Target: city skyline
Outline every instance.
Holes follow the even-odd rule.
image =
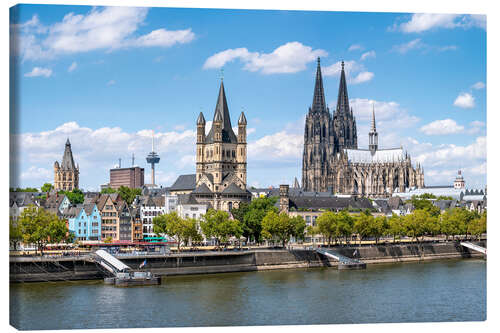
[[[359,148],[367,148],[371,107],[374,103],[380,147],[402,146],[410,152],[413,160],[424,165],[426,185],[451,184],[458,169],[462,169],[468,187],[484,187],[486,183],[486,37],[485,16],[372,13],[185,9],[21,5],[15,15],[14,30],[19,32],[20,47],[14,50],[17,67],[18,88],[15,123],[11,128],[21,147],[20,156],[11,156],[11,166],[20,171],[11,178],[12,187],[40,186],[53,180],[52,164],[61,158],[66,138],[71,140],[76,163],[81,166],[80,187],[91,190],[109,181],[109,171],[121,158],[124,166],[134,153],[138,164],[146,169],[146,180],[150,177],[145,158],[150,149],[151,129],[155,131],[160,158],[156,176],[161,185],[170,186],[180,174],[195,173],[196,118],[201,110],[207,116],[213,114],[222,67],[232,125],[236,127],[237,117],[243,108],[248,119],[248,185],[257,187],[290,183],[301,175],[304,119],[313,97],[315,61],[319,55],[323,67],[326,101],[332,112],[336,103],[341,59],[346,63],[349,96],[358,124]],[[252,24],[258,18],[259,26]]]

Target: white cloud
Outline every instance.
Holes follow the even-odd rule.
[[[469,125],[468,133],[471,134],[476,134],[484,130],[484,129],[486,125],[484,122],[480,121],[472,121]]]
[[[464,126],[459,125],[453,120],[448,118],[443,120],[437,120],[425,125],[420,128],[420,131],[428,135],[442,135],[462,133],[464,130]]]
[[[366,71],[360,73],[349,82],[352,84],[357,84],[369,81],[373,79],[374,75],[372,72],[366,72]]]
[[[227,63],[238,59],[245,64],[242,69],[253,72],[260,72],[264,74],[287,73],[294,73],[306,69],[306,65],[310,62],[314,61],[318,57],[325,56],[328,54],[326,51],[319,49],[314,50],[310,47],[297,42],[290,42],[280,46],[270,53],[249,52],[246,48],[229,49],[217,53],[209,57],[204,63],[203,68],[206,69],[220,68]]]
[[[293,134],[284,130],[274,134],[265,136],[255,141],[248,144],[248,157],[254,160],[264,160],[268,161],[271,160],[294,159],[301,158],[303,149],[303,134]]]
[[[393,46],[392,50],[400,53],[403,54],[407,53],[408,51],[416,49],[420,49],[426,46],[427,45],[423,43],[420,38],[418,38],[406,43],[402,44]]]
[[[460,93],[458,97],[455,100],[453,105],[462,108],[474,108],[475,106],[475,98],[469,93]]]
[[[480,90],[485,88],[486,87],[485,83],[484,83],[480,81],[478,82],[477,82],[473,85],[472,86],[473,89]]]
[[[136,154],[136,164],[147,169],[145,157],[151,150],[151,129],[145,129],[135,132],[127,132],[118,127],[105,127],[94,129],[83,127],[75,122],[68,122],[54,129],[42,132],[17,134],[12,135],[11,143],[14,151],[11,161],[13,173],[12,184],[26,186],[39,186],[45,182],[52,182],[52,171],[45,172],[39,171],[40,178],[34,178],[38,168],[52,170],[53,163],[57,160],[61,161],[64,150],[64,144],[69,137],[71,143],[75,162],[80,165],[80,181],[83,188],[94,187],[109,181],[109,170],[121,157],[123,166],[128,166],[132,153]],[[194,171],[195,164],[189,162],[193,160],[195,149],[195,130],[190,129],[181,131],[155,132],[155,150],[160,154],[161,160],[157,167],[158,171],[168,174],[173,172],[177,175],[183,172],[190,173]],[[168,187],[172,183],[163,183]]]
[[[363,53],[361,57],[360,58],[361,61],[363,61],[368,58],[375,58],[376,56],[376,52],[372,50],[373,51],[370,51]]]
[[[22,172],[20,176],[22,180],[27,181],[39,181],[53,177],[53,171],[51,171],[45,168],[35,167],[36,166],[32,166],[27,170],[23,172]]]
[[[170,31],[163,29],[159,29],[153,31],[146,35],[140,37],[135,41],[134,45],[139,46],[145,46],[149,47],[156,46],[165,47],[169,47],[177,43],[182,44],[189,43],[194,39],[195,35],[190,29]]]
[[[192,41],[195,35],[190,29],[171,31],[164,29],[158,29],[142,36],[134,36],[138,29],[144,22],[148,12],[148,8],[120,7],[106,7],[102,8],[94,8],[85,14],[76,14],[72,12],[66,14],[62,20],[46,28],[40,24],[36,15],[26,23],[17,26],[13,34],[21,33],[10,38],[19,38],[14,51],[24,59],[34,60],[51,58],[65,54],[71,54],[96,50],[113,50],[128,47],[169,47],[177,43],[181,44]],[[34,26],[39,27],[34,30]]]
[[[358,44],[355,44],[351,45],[348,49],[349,53],[351,51],[359,50],[363,50],[364,49],[362,45]]]
[[[416,160],[421,163],[432,167],[460,163],[467,163],[467,161],[474,161],[482,159],[486,159],[486,153],[487,149],[486,142],[487,141],[485,135],[477,138],[474,142],[466,146],[460,146],[453,144],[442,145],[433,151],[425,152],[417,156]]]
[[[27,73],[24,74],[25,77],[40,77],[38,76],[50,77],[52,74],[52,70],[47,68],[38,67],[34,67],[31,72]]]
[[[68,71],[69,72],[73,72],[77,67],[77,63],[75,62],[71,62],[73,63],[69,66]]]
[[[351,84],[357,84],[369,81],[373,79],[374,73],[366,71],[364,65],[357,62],[353,60],[349,61],[344,61],[344,68],[348,82]],[[341,72],[341,60],[331,65],[322,68],[322,74],[325,76],[339,76]]]
[[[371,121],[373,106],[375,110],[375,115],[378,128],[380,124],[398,124],[393,127],[400,126],[406,128],[414,125],[420,120],[417,117],[409,115],[408,111],[402,108],[397,102],[391,101],[388,102],[384,101],[378,101],[369,99],[355,98],[350,100],[350,105],[353,109],[354,115],[357,121],[367,122]],[[332,106],[337,104],[336,104],[331,103]]]
[[[418,13],[412,15],[410,20],[399,25],[395,24],[392,28],[394,30],[399,30],[405,33],[420,33],[428,30],[440,28],[452,29],[457,28],[463,28],[478,27],[486,30],[486,15],[469,15],[447,14],[432,14]]]
[[[455,45],[446,45],[448,46],[443,46],[438,48],[438,50],[442,52],[447,51],[453,50],[453,51],[457,50],[457,46]]]

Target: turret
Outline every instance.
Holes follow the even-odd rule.
[[[202,112],[200,112],[197,122],[197,143],[203,143],[205,140],[205,128],[206,122],[204,116]]]
[[[246,141],[246,129],[247,121],[243,111],[242,111],[238,120],[238,143],[245,143]]]

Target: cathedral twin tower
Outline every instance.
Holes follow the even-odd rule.
[[[401,192],[410,187],[424,187],[423,169],[418,166],[416,170],[412,167],[410,157],[402,148],[384,149],[378,149],[378,133],[376,132],[375,115],[373,110],[371,129],[369,135],[369,149],[358,149],[356,122],[352,108],[350,108],[343,61],[342,65],[336,110],[331,114],[326,104],[319,57],[318,59],[313,102],[306,117],[304,135],[303,167],[302,174],[302,186],[305,191],[330,192],[341,194],[376,196],[387,196],[396,191]]]

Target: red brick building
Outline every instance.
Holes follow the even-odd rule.
[[[110,182],[109,187],[117,190],[120,186],[124,186],[132,188],[141,188],[144,184],[144,168],[136,167],[129,168],[118,168],[110,169]]]

